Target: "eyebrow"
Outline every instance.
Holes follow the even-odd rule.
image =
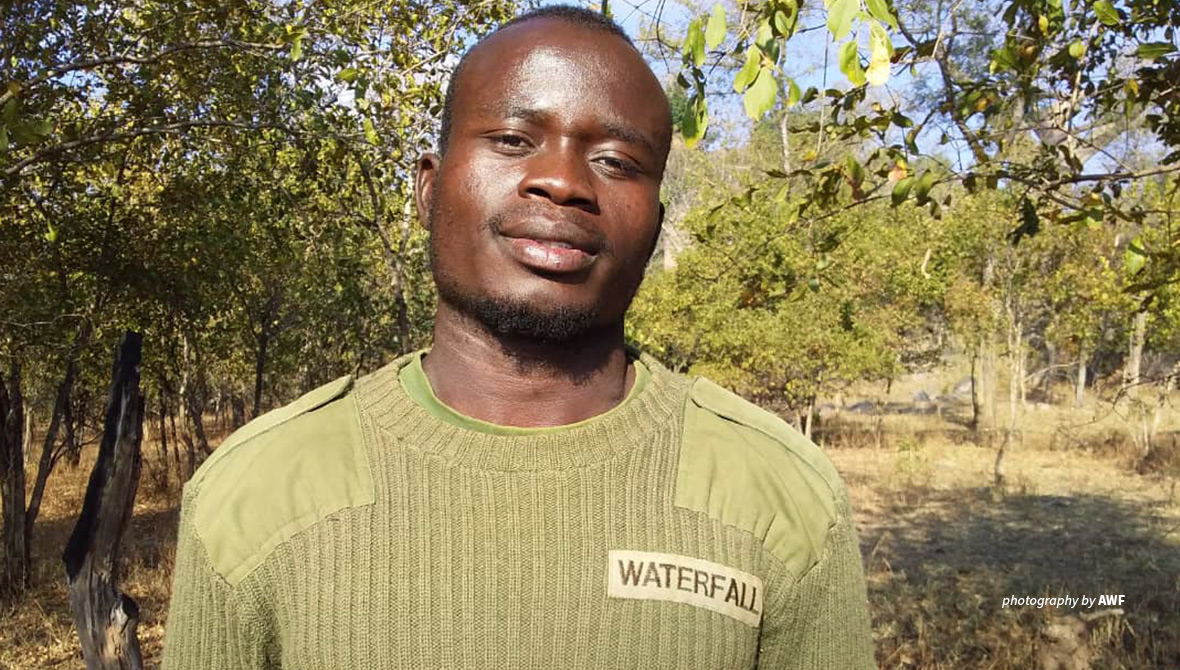
[[[654,142],[641,132],[633,128],[617,123],[609,121],[601,121],[601,125],[607,136],[620,141],[641,145],[653,155],[658,155]],[[505,118],[520,119],[538,125],[542,125],[553,118],[553,113],[531,108],[515,105],[507,105],[502,107],[493,107],[491,111]]]

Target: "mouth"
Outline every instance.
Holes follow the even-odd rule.
[[[578,246],[568,240],[535,239],[537,238],[504,236],[510,253],[518,262],[534,270],[555,274],[569,274],[582,272],[590,268],[598,258],[598,253]]]
[[[504,242],[509,255],[522,265],[536,272],[551,275],[575,274],[587,271],[597,260],[603,251],[604,243],[601,237],[585,227],[572,222],[541,218],[515,221],[508,225],[496,229],[499,239]]]

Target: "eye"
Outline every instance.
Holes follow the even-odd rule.
[[[532,147],[531,143],[526,136],[516,133],[502,132],[488,136],[488,138],[496,149],[505,153],[518,154]]]
[[[638,165],[631,161],[617,156],[607,155],[596,159],[598,163],[604,167],[609,174],[620,177],[631,177],[639,174],[641,170]]]

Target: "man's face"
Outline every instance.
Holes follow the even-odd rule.
[[[432,269],[442,302],[477,319],[499,334],[560,341],[620,322],[640,282],[660,228],[662,210],[658,197],[670,132],[666,98],[657,80],[634,50],[618,37],[553,19],[536,19],[508,28],[482,43],[469,59],[456,86],[450,137],[446,157],[426,156],[420,161],[417,185],[418,209],[431,233]]]

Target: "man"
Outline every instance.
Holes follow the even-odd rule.
[[[657,198],[671,135],[670,110],[658,81],[617,25],[585,10],[557,6],[520,17],[471,49],[450,84],[439,153],[420,159],[416,185],[418,212],[430,235],[432,269],[439,295],[433,346],[356,380],[344,377],[250,423],[226,440],[186,487],[165,651],[165,669],[623,669],[749,668],[854,670],[874,667],[863,576],[846,494],[827,458],[785,423],[705,380],[683,378],[624,346],[623,319],[655,244],[664,211]]]

